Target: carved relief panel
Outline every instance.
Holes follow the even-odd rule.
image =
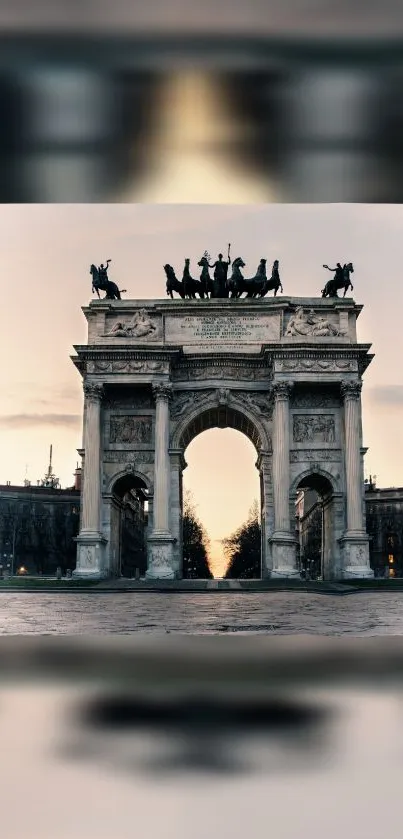
[[[112,416],[110,422],[110,430],[109,443],[134,443],[143,444],[152,442],[152,417],[127,416]]]
[[[319,414],[317,415],[294,415],[293,420],[293,440],[297,443],[334,443],[336,438],[335,419],[334,415]]]
[[[220,379],[232,379],[240,381],[258,381],[269,380],[270,376],[270,368],[267,366],[253,365],[213,364],[211,363],[207,365],[194,364],[190,366],[185,364],[181,364],[174,368],[172,372],[172,377],[173,381],[186,381]]]

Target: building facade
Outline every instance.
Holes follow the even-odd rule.
[[[375,481],[372,477],[364,482],[364,496],[366,528],[369,538],[370,565],[376,578],[403,578],[403,487],[381,488],[376,487]],[[300,546],[300,559],[302,574],[316,579],[323,575],[323,503],[315,492],[309,491],[298,495],[296,506],[296,516]]]

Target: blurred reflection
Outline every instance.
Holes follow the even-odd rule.
[[[286,39],[266,34],[224,36],[223,30],[208,37],[192,32],[176,36],[161,31],[160,35],[97,35],[20,35],[0,40],[0,101],[3,116],[0,143],[0,201],[118,201],[242,203],[272,201],[313,201],[400,202],[403,197],[402,124],[400,85],[403,72],[403,43],[384,44],[317,39],[303,42],[295,33]]]
[[[151,637],[89,639],[30,637],[0,638],[0,733],[2,752],[0,779],[3,835],[10,839],[102,839],[110,836],[130,839],[134,834],[175,839],[221,836],[242,839],[247,835],[264,839],[269,828],[284,839],[353,836],[401,838],[401,780],[403,764],[402,685],[403,642],[401,638],[267,638]]]
[[[312,704],[270,698],[245,701],[236,696],[225,701],[209,694],[198,699],[191,695],[183,697],[149,696],[142,698],[135,694],[109,695],[105,694],[86,702],[77,717],[72,719],[66,744],[62,751],[63,758],[99,760],[115,764],[117,769],[134,769],[153,774],[190,771],[224,774],[235,774],[262,770],[279,772],[318,762],[329,750],[328,730],[330,718],[328,703],[323,707]],[[147,747],[145,755],[142,749],[146,743]]]

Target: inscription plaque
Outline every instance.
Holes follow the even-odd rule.
[[[217,343],[238,345],[244,343],[260,344],[280,340],[280,315],[234,315],[225,313],[221,316],[207,315],[202,316],[167,317],[165,328],[165,339],[167,343],[185,344],[194,343],[200,344],[213,341]]]

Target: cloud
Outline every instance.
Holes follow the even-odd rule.
[[[0,418],[0,427],[13,430],[45,425],[59,426],[63,427],[78,428],[81,422],[81,415],[75,414],[55,414],[49,413],[37,414],[33,414],[21,413],[23,414],[6,415]]]
[[[403,406],[403,385],[381,385],[373,387],[368,390],[368,394],[371,400],[381,405],[386,405]]]

